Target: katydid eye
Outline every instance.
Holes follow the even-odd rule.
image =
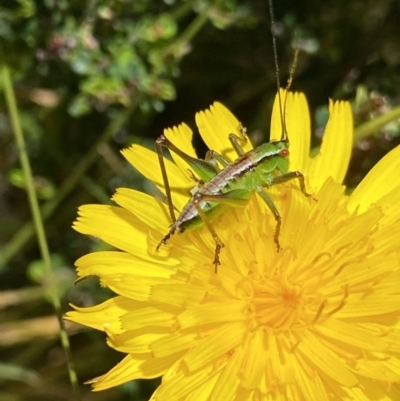
[[[289,150],[286,148],[284,148],[280,150],[279,155],[282,157],[288,157],[289,155]]]

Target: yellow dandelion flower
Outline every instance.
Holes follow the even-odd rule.
[[[78,277],[94,275],[118,295],[102,304],[69,312],[66,318],[106,332],[110,346],[126,355],[120,363],[104,375],[92,380],[94,390],[103,390],[131,380],[162,376],[162,383],[152,397],[152,401],[231,401],[301,401],[400,400],[400,268],[400,181],[397,176],[400,166],[400,146],[379,162],[349,197],[342,183],[349,162],[353,136],[351,111],[348,102],[331,102],[329,119],[319,154],[310,159],[310,121],[307,103],[303,94],[289,94],[286,103],[286,122],[291,144],[290,169],[305,173],[307,190],[314,195],[308,199],[300,192],[297,182],[282,183],[268,190],[282,217],[281,249],[278,253],[273,240],[275,221],[266,205],[254,194],[246,208],[231,208],[211,223],[226,246],[221,253],[221,265],[216,276],[212,265],[214,243],[209,231],[203,227],[174,237],[156,253],[156,245],[166,233],[170,222],[165,205],[148,195],[129,189],[119,189],[113,198],[118,206],[81,206],[75,230],[98,237],[120,250],[113,252],[99,252],[87,255],[77,261]],[[196,114],[196,122],[207,146],[233,160],[235,156],[227,136],[236,130],[239,122],[223,105],[215,103],[210,109]],[[172,154],[173,161],[166,160],[175,205],[180,211],[189,199],[189,190],[195,186],[186,164]],[[163,185],[156,154],[135,144],[122,153],[134,166],[162,189]],[[165,131],[165,135],[185,152],[194,156],[189,128],[183,124]],[[274,138],[280,139],[281,127],[278,109],[274,107],[271,130]]]

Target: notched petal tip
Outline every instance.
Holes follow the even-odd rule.
[[[278,141],[282,139],[282,129],[285,128],[290,144],[290,169],[293,171],[304,171],[307,165],[310,149],[311,127],[309,110],[307,100],[303,93],[297,92],[291,92],[281,89],[279,93],[275,96],[271,119],[271,126],[270,139]],[[284,123],[281,122],[283,117]]]
[[[172,128],[168,128],[164,129],[164,134],[174,145],[178,146],[180,150],[181,150],[187,154],[192,157],[197,157],[194,149],[192,143],[192,139],[193,135],[192,131],[186,123],[182,123],[177,126],[173,126]],[[183,160],[179,158],[177,159],[171,151],[171,154],[176,164],[178,160],[179,160]]]
[[[237,118],[220,102],[214,102],[210,107],[210,108],[196,113],[195,118],[196,122],[202,137],[209,149],[211,149],[221,154],[231,161],[237,158],[236,154],[229,139],[229,134],[241,135],[240,130],[241,124]],[[253,148],[249,140],[243,146],[245,153]]]
[[[311,178],[312,186],[317,189],[320,188],[328,177],[332,177],[337,183],[342,183],[346,174],[350,160],[353,143],[353,121],[350,103],[346,101],[329,101],[329,119],[325,129],[319,153],[309,162],[308,170],[308,174]]]

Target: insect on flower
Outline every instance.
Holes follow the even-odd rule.
[[[306,191],[303,174],[299,171],[289,171],[289,140],[283,117],[281,94],[279,87],[279,79],[277,74],[278,95],[282,125],[282,135],[280,140],[264,143],[246,153],[241,146],[247,141],[246,130],[240,123],[236,133],[229,134],[229,140],[238,157],[232,162],[213,150],[208,151],[205,160],[195,158],[183,152],[163,134],[156,141],[156,148],[167,198],[169,212],[172,222],[169,231],[158,244],[157,251],[163,245],[167,244],[173,234],[195,229],[201,226],[205,225],[215,241],[214,264],[216,273],[220,263],[220,253],[224,245],[212,224],[212,220],[226,211],[229,207],[242,207],[246,205],[253,193],[258,193],[271,211],[276,221],[274,240],[278,253],[281,248],[279,238],[281,227],[281,216],[273,201],[265,190],[274,185],[297,179],[302,193],[306,196],[311,196]],[[162,152],[163,147],[167,148],[188,163],[197,182],[196,187],[191,191],[193,195],[176,218],[167,171]],[[291,80],[290,76],[286,90],[290,87]]]

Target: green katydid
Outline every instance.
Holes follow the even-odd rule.
[[[279,252],[280,249],[279,237],[281,225],[281,217],[278,210],[269,196],[263,189],[295,179],[299,181],[301,192],[307,196],[311,196],[306,192],[303,173],[296,171],[289,171],[289,140],[284,130],[281,140],[264,143],[250,151],[245,153],[240,144],[246,137],[245,129],[239,125],[238,130],[240,135],[230,134],[229,139],[238,156],[236,160],[231,163],[222,156],[214,151],[209,151],[205,160],[197,159],[190,156],[183,152],[163,135],[157,139],[156,146],[166,193],[172,224],[169,231],[157,246],[157,251],[161,245],[166,244],[175,232],[180,233],[205,225],[210,232],[216,244],[214,258],[215,272],[220,262],[219,254],[224,245],[212,225],[212,220],[224,212],[229,207],[245,206],[254,192],[258,193],[270,209],[276,221],[274,240]],[[173,204],[170,187],[161,147],[166,147],[187,162],[193,172],[198,178],[199,182],[194,190],[191,198],[176,218]],[[215,160],[222,166],[221,170],[214,161]]]
[[[220,252],[224,246],[212,224],[213,219],[223,213],[229,207],[245,206],[254,192],[259,194],[271,211],[276,221],[274,241],[279,252],[281,247],[279,241],[281,226],[281,217],[271,198],[263,189],[295,179],[299,182],[301,192],[306,196],[310,196],[306,191],[303,174],[298,171],[289,171],[289,142],[283,119],[282,102],[280,96],[275,38],[273,34],[273,46],[275,57],[276,72],[282,127],[282,135],[280,140],[265,143],[245,153],[240,143],[247,140],[246,131],[240,124],[238,128],[238,135],[231,133],[229,139],[238,157],[233,162],[229,162],[223,156],[212,150],[208,152],[205,160],[193,158],[182,151],[162,134],[156,141],[156,146],[172,224],[169,231],[158,244],[157,250],[168,241],[175,232],[180,233],[205,225],[211,234],[215,242],[214,262],[215,272],[220,264]],[[178,216],[176,217],[167,173],[162,151],[163,147],[167,148],[188,163],[198,182],[197,186],[192,190],[192,196]],[[295,54],[295,59],[287,86],[287,90],[290,85],[297,54]],[[271,22],[274,27],[272,7],[270,3]]]

